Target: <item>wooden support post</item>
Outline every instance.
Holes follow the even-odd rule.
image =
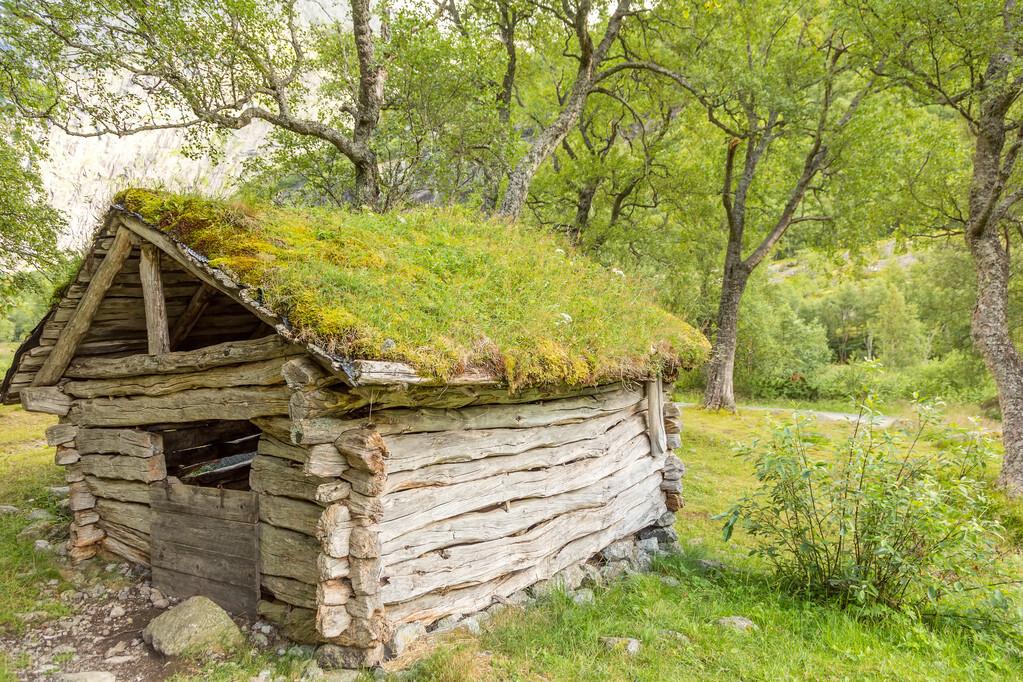
[[[33,380],[33,386],[49,386],[55,384],[63,374],[88,330],[99,306],[115,277],[120,271],[132,248],[131,233],[121,227],[117,232],[105,257],[93,275],[86,290],[49,355]]]
[[[178,348],[191,332],[199,319],[216,293],[216,289],[207,284],[203,283],[191,298],[184,311],[175,323],[170,339],[170,346],[172,350]]]
[[[153,355],[161,355],[170,352],[170,338],[168,327],[167,313],[160,268],[160,250],[154,244],[145,243],[141,244],[140,279],[144,299],[148,341],[148,354]]]

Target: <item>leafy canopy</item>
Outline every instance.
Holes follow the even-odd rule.
[[[424,373],[444,377],[468,368],[496,370],[513,387],[548,384],[586,384],[674,373],[701,363],[707,352],[707,340],[687,324],[651,303],[654,294],[620,273],[610,272],[574,252],[564,241],[541,231],[509,222],[478,219],[465,210],[424,208],[384,214],[350,212],[321,208],[290,209],[230,203],[132,188],[118,195],[117,202],[206,256],[247,285],[259,288],[266,305],[287,318],[301,336],[343,356],[408,362]]]

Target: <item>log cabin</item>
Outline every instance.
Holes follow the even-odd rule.
[[[649,301],[650,291],[576,254],[557,238],[526,227],[433,208],[388,215],[256,207],[133,189],[117,196],[75,277],[15,356],[2,385],[2,399],[60,417],[46,434],[70,486],[70,556],[76,563],[104,551],[151,568],[153,585],[172,598],[205,594],[235,614],[258,614],[277,623],[295,640],[336,643],[369,665],[382,660],[389,638],[399,627],[475,612],[590,560],[614,542],[671,526],[681,502],[678,413],[664,392],[678,370],[696,367],[707,354],[705,338]]]

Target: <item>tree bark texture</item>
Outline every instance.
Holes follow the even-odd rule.
[[[733,376],[737,344],[739,306],[750,274],[738,257],[738,247],[730,243],[719,302],[717,320],[717,332],[708,365],[704,398],[704,406],[708,409],[725,409],[734,411],[735,407]]]

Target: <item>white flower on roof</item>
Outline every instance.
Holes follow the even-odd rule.
[[[556,324],[560,326],[561,325],[570,324],[574,319],[568,314],[564,312],[559,313],[560,319]]]
[[[555,252],[561,255],[565,255],[566,253],[564,249],[560,248],[556,248]]]
[[[612,273],[624,278],[625,276],[625,272],[618,268],[613,268]]]

